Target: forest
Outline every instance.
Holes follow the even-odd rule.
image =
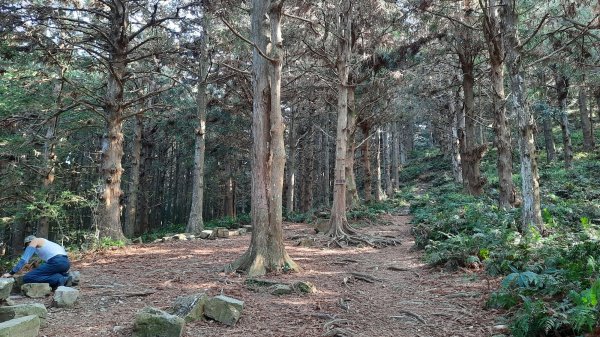
[[[209,228],[251,229],[246,237],[195,243],[211,246],[211,254],[199,253],[198,262],[213,258],[221,264],[219,271],[198,269],[225,281],[225,289],[252,296],[233,286],[237,277],[293,280],[323,262],[322,272],[358,262],[357,256],[369,252],[385,272],[411,274],[408,279],[387,278],[399,284],[468,278],[479,281],[477,297],[467,290],[455,290],[467,299],[455,310],[487,310],[489,318],[472,331],[457,317],[447,331],[428,330],[424,336],[600,336],[600,96],[600,0],[249,0],[2,0],[0,6],[0,265],[6,271],[23,252],[23,239],[31,234],[58,242],[79,258],[83,276],[89,259],[120,261],[126,255],[141,264],[140,256],[171,247],[170,254],[192,250],[192,243],[155,243],[177,232],[198,235]],[[328,323],[308,324],[305,331],[273,330],[272,336],[404,336],[397,314],[385,312],[398,331],[369,330],[358,315],[345,317],[345,328],[336,313]],[[187,336],[208,335],[260,336],[244,316],[234,331],[203,322],[187,327]],[[403,317],[413,317],[410,323],[428,326],[437,313],[430,310],[417,314],[407,309]],[[387,279],[354,271],[355,286]],[[412,272],[388,264],[410,255]],[[50,323],[46,335],[88,336],[54,329]],[[347,254],[337,266],[323,254]],[[131,335],[130,326],[122,332],[110,330],[95,335]],[[411,300],[410,292],[390,299],[394,304]],[[351,315],[342,297],[336,309]],[[324,277],[310,281],[326,287]],[[310,252],[296,248],[310,242]]]

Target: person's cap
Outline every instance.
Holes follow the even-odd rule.
[[[31,235],[27,236],[24,240],[24,244],[28,244],[29,243],[35,239],[36,239],[36,236],[34,235]]]

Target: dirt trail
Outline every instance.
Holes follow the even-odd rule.
[[[74,309],[50,309],[47,325],[42,329],[40,336],[56,337],[69,336],[131,336],[135,312],[147,305],[168,309],[177,296],[186,295],[206,289],[211,296],[223,293],[245,301],[245,308],[241,320],[232,328],[212,321],[201,321],[187,324],[185,336],[321,336],[335,327],[354,332],[356,336],[490,336],[489,329],[496,314],[482,310],[488,287],[482,273],[447,273],[427,268],[421,261],[421,252],[412,250],[414,243],[410,231],[409,216],[390,216],[387,220],[394,224],[369,227],[361,230],[380,235],[397,235],[402,239],[403,245],[383,249],[361,248],[333,249],[297,246],[294,241],[287,240],[289,254],[304,268],[300,273],[270,276],[269,279],[290,283],[299,280],[309,281],[316,285],[318,293],[306,296],[290,295],[278,297],[265,292],[254,292],[244,285],[245,276],[220,273],[220,268],[241,254],[248,246],[250,235],[212,241],[181,241],[131,246],[85,257],[74,263],[74,268],[82,273],[81,300]],[[287,238],[306,233],[313,231],[305,224],[285,224]],[[343,282],[352,272],[366,274],[382,280],[370,283],[359,280]],[[24,298],[16,298],[17,303],[32,301]]]

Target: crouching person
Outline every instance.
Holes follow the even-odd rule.
[[[25,264],[27,264],[32,256],[36,254],[44,261],[41,265],[24,275],[23,280],[24,283],[48,283],[54,290],[59,286],[72,286],[72,278],[68,273],[70,266],[70,261],[64,248],[60,245],[44,238],[38,238],[32,235],[26,237],[24,241],[26,248],[18,263],[12,269],[9,273],[5,273],[2,277],[10,277],[21,270]]]

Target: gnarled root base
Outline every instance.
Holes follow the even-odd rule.
[[[224,268],[226,272],[240,272],[245,273],[250,277],[262,276],[268,273],[293,272],[301,270],[299,266],[291,259],[287,253],[277,257],[260,254],[249,249],[249,250],[236,260]]]
[[[350,227],[346,220],[339,225],[332,225],[326,235],[331,238],[327,245],[329,248],[332,244],[342,248],[349,246],[354,246],[363,245],[375,248],[381,248],[394,245],[393,246],[401,244],[399,239],[375,236],[359,233],[357,231]]]

